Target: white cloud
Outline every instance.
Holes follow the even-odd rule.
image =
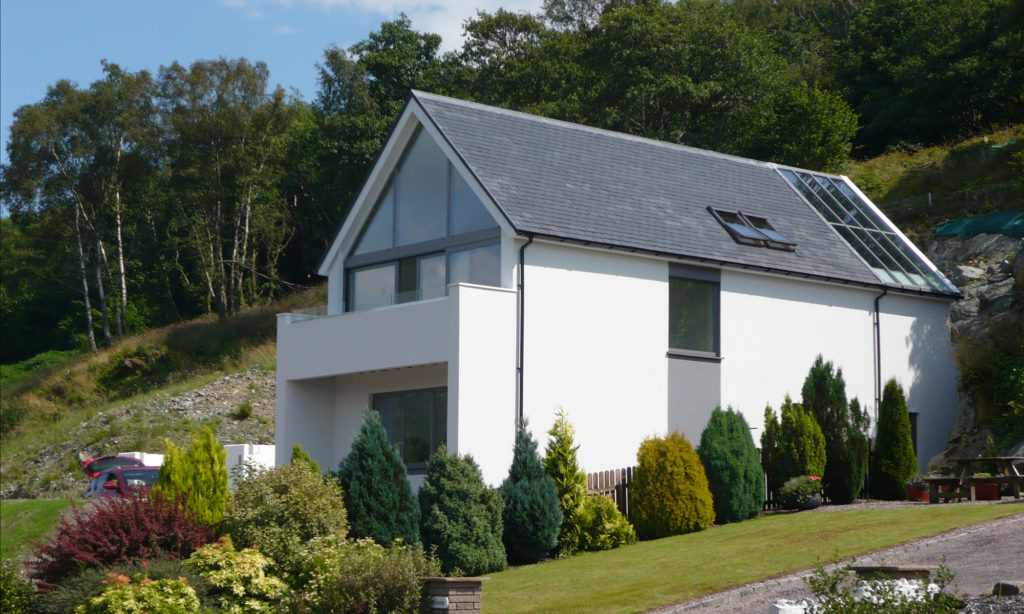
[[[274,34],[281,35],[292,35],[297,33],[297,29],[290,25],[285,24],[277,26],[273,29]]]

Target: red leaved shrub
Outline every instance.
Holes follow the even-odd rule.
[[[71,514],[60,521],[54,533],[44,540],[34,543],[36,560],[30,564],[31,576],[39,581],[42,589],[84,569],[112,565],[153,558],[180,559],[186,558],[197,548],[212,541],[211,528],[198,523],[176,503],[158,495],[139,497],[113,497],[100,500],[95,503],[73,508]]]

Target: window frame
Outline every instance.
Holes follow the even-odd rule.
[[[406,458],[405,444],[406,440],[406,433],[405,428],[406,418],[405,399],[406,395],[430,393],[432,398],[430,416],[429,439],[430,443],[428,457],[433,454],[440,445],[447,443],[448,402],[448,386],[437,386],[433,387],[372,393],[369,406],[376,412],[381,413],[378,409],[378,399],[393,398],[398,397],[400,401],[399,417],[401,433],[398,441],[392,441],[390,432],[388,435],[389,443],[398,446],[399,454],[409,474],[418,474],[425,473],[427,465],[426,461],[409,462]],[[444,406],[439,409],[444,418],[444,438],[439,441],[433,441],[437,430],[434,420],[438,413],[438,393],[444,393]]]
[[[797,243],[775,228],[765,216],[749,215],[745,214],[741,211],[728,211],[708,206],[708,210],[737,243],[758,247],[764,247],[784,251],[795,251]],[[724,216],[735,217],[736,221],[728,221]],[[740,226],[744,231],[738,230],[733,226]],[[746,233],[751,233],[749,237]]]
[[[669,270],[668,283],[669,288],[668,297],[668,315],[666,344],[668,348],[667,353],[669,357],[691,358],[718,361],[722,359],[721,350],[721,271],[717,269],[712,269],[681,264],[672,263]],[[689,282],[705,283],[713,288],[713,309],[712,351],[677,347],[672,346],[672,334],[673,312],[671,284],[674,279]]]

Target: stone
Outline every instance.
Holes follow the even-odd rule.
[[[805,614],[805,608],[803,604],[795,601],[785,599],[781,599],[773,603],[769,608],[769,614]]]
[[[998,596],[1011,596],[1024,594],[1024,581],[1002,581],[995,584],[992,591],[992,594]]]

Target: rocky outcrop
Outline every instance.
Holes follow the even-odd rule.
[[[987,337],[995,324],[1024,309],[1024,240],[999,234],[980,234],[968,237],[941,237],[935,240],[926,252],[928,256],[964,295],[952,305],[950,320],[952,339],[956,345]],[[946,459],[955,457],[976,456],[992,446],[992,433],[986,428],[977,426],[975,412],[969,398],[961,395],[956,425],[951,432],[947,448],[944,452],[930,459],[929,470],[935,473],[947,473],[952,469]],[[1024,451],[1024,441],[1014,447]]]
[[[27,451],[17,469],[17,479],[4,479],[0,498],[52,498],[70,495],[80,496],[88,484],[88,478],[78,468],[80,460],[89,457],[133,451],[163,453],[162,439],[166,437],[181,445],[188,445],[192,431],[202,426],[211,426],[217,440],[224,444],[235,443],[274,444],[275,373],[255,366],[245,371],[222,377],[200,387],[175,395],[163,393],[143,397],[137,401],[109,407],[71,428],[61,442]],[[140,440],[151,442],[147,449],[138,450]]]

